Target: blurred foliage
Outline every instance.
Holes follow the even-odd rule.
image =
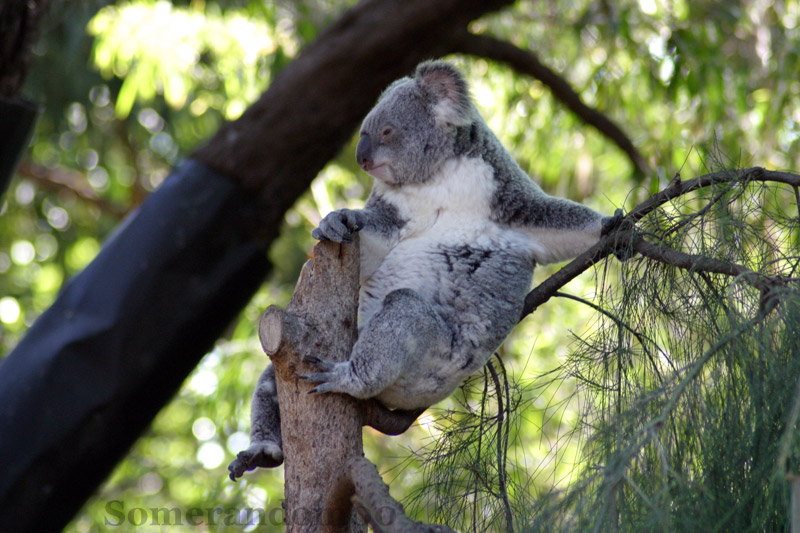
[[[63,283],[89,262],[114,227],[168,176],[169,168],[228,119],[237,117],[306,43],[353,2],[332,0],[118,1],[55,2],[24,93],[45,106],[28,155],[0,206],[0,355],[12,349],[25,330],[54,299]],[[620,123],[657,173],[643,182],[634,181],[630,163],[618,148],[563,107],[541,83],[479,58],[454,56],[472,84],[473,96],[493,129],[521,163],[549,192],[579,200],[605,213],[632,204],[662,186],[679,170],[685,177],[703,173],[710,154],[722,154],[724,165],[800,169],[800,82],[796,75],[800,50],[800,2],[647,0],[613,2],[577,0],[569,2],[523,1],[498,14],[473,22],[472,31],[485,32],[532,50],[565,77],[587,102]],[[255,328],[261,311],[269,304],[285,305],[310,244],[309,230],[332,208],[359,206],[369,190],[369,180],[354,166],[352,142],[321,174],[285,218],[283,234],[270,251],[274,273],[226,336],[206,358],[69,528],[73,531],[113,530],[117,524],[154,526],[151,511],[180,510],[182,523],[191,524],[190,509],[220,509],[219,515],[198,514],[206,529],[227,530],[233,509],[266,509],[265,523],[280,517],[282,470],[258,472],[235,484],[227,479],[226,465],[245,444],[249,427],[249,395],[266,360],[257,345]],[[571,335],[590,336],[598,326],[591,308],[558,298],[540,309],[514,332],[501,352],[519,405],[508,441],[509,483],[516,495],[532,501],[575,482],[582,439],[570,439],[587,409],[575,395],[580,380],[547,378],[567,360]],[[432,408],[410,432],[390,439],[365,430],[367,456],[378,465],[397,498],[412,497],[431,487],[422,456],[438,446],[467,405],[479,409],[484,381],[478,381],[473,389]],[[591,299],[598,288],[589,277],[573,281],[567,291]],[[415,499],[418,515],[437,517],[436,504]],[[537,269],[535,280],[544,279],[553,267]]]

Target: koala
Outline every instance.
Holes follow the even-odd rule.
[[[341,393],[364,399],[375,398],[390,409],[422,410],[446,398],[470,375],[481,369],[519,320],[535,266],[574,258],[595,244],[621,218],[621,211],[608,218],[579,203],[545,194],[518,165],[483,120],[471,100],[466,81],[456,68],[443,60],[420,63],[413,76],[400,79],[388,87],[363,122],[356,150],[357,164],[374,179],[374,186],[363,210],[342,209],[328,214],[311,234],[316,239],[350,243],[355,232],[360,232],[360,260],[359,335],[348,361],[333,363],[314,358],[308,360],[320,371],[300,377],[316,384],[311,393]],[[232,479],[254,466],[273,466],[281,461],[279,429],[265,427],[278,420],[274,378],[269,366],[258,386],[270,394],[254,397],[253,446],[230,465]]]

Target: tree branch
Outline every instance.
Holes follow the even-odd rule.
[[[27,159],[20,166],[17,172],[20,176],[33,182],[42,188],[54,192],[66,192],[75,196],[85,203],[95,207],[101,211],[121,220],[129,211],[125,207],[109,201],[101,197],[87,184],[83,175],[78,172],[59,168],[52,169],[34,163]]]
[[[752,167],[747,169],[727,170],[706,174],[684,182],[678,178],[673,180],[668,187],[655,194],[634,208],[626,217],[632,221],[636,222],[657,208],[673,199],[698,189],[718,184],[732,182],[740,182],[745,183],[749,181],[774,182],[796,186],[800,186],[800,175],[786,172],[767,170],[762,167]]]
[[[534,52],[519,48],[511,43],[486,35],[477,35],[465,31],[460,37],[457,45],[460,52],[501,62],[506,64],[516,71],[534,77],[550,88],[552,94],[583,121],[592,126],[614,143],[628,156],[637,172],[646,176],[652,173],[646,160],[623,130],[613,121],[603,113],[585,104],[579,95],[564,78],[541,62]]]
[[[303,360],[313,354],[332,362],[347,360],[357,335],[357,318],[359,275],[359,248],[357,237],[353,244],[345,245],[328,242],[317,243],[312,251],[312,258],[303,267],[291,300],[284,312],[273,305],[266,310],[259,325],[259,339],[274,365],[283,444],[287,531],[304,531],[309,527],[326,532],[341,531],[350,523],[354,531],[364,530],[361,524],[352,524],[350,518],[351,504],[339,486],[343,467],[349,456],[362,456],[361,419],[355,398],[341,394],[309,395],[310,384],[298,380],[298,376],[311,370]],[[311,510],[316,514],[306,515]]]
[[[579,256],[528,293],[520,320],[551,298],[567,283],[616,250],[625,249],[634,250],[649,258],[688,270],[718,273],[734,277],[741,276],[762,292],[762,310],[768,311],[776,301],[768,301],[773,289],[784,284],[779,278],[760,275],[740,265],[702,256],[691,255],[647,242],[637,232],[630,230],[634,224],[653,211],[673,199],[693,191],[716,184],[735,182],[746,183],[751,181],[784,183],[795,187],[800,186],[800,175],[784,172],[766,170],[760,167],[718,172],[708,174],[683,182],[679,179],[674,179],[667,188],[653,195],[630,211],[616,230],[601,238],[597,244]]]
[[[412,520],[405,513],[402,505],[391,497],[388,486],[382,480],[375,466],[364,457],[353,457],[348,460],[346,469],[350,479],[354,486],[355,494],[352,498],[353,503],[367,524],[372,527],[374,532],[387,533],[458,533],[454,530],[444,525],[432,525]]]

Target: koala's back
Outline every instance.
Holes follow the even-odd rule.
[[[490,215],[496,184],[493,169],[479,158],[459,157],[447,162],[442,170],[428,182],[395,188],[377,186],[373,193],[394,206],[406,222],[390,246],[370,247],[370,235],[362,233],[362,245],[366,253],[386,254],[381,258],[370,257],[369,261],[377,267],[362,278],[360,317],[362,325],[379,310],[386,295],[397,289],[410,288],[432,305],[452,331],[453,338],[450,361],[426,361],[423,354],[401,379],[378,396],[388,405],[401,406],[403,398],[413,394],[431,404],[443,399],[467,376],[482,368],[488,358],[510,332],[519,317],[526,292],[530,286],[534,263],[529,238],[520,231],[494,221]]]

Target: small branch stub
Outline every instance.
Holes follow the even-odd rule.
[[[284,317],[285,313],[279,308],[273,305],[267,308],[262,317],[259,326],[259,337],[263,349],[266,354],[271,357],[277,353],[282,343],[284,327]]]

